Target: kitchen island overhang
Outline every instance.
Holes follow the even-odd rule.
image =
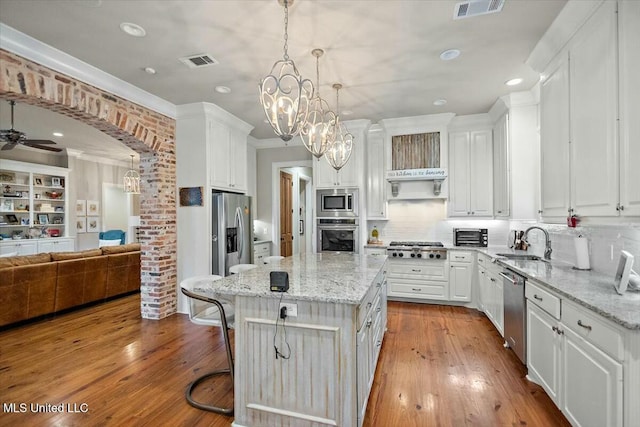
[[[199,283],[193,291],[214,298],[222,298],[235,301],[235,393],[234,397],[235,419],[232,425],[247,427],[280,425],[313,426],[324,425],[357,426],[362,424],[386,325],[386,304],[385,257],[343,253],[296,255],[295,256],[216,281]],[[286,271],[289,276],[289,291],[282,293],[270,291],[270,271]],[[280,319],[281,303],[296,304],[296,315]],[[276,357],[274,343],[288,358]]]

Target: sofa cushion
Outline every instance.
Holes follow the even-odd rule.
[[[99,249],[92,249],[88,250],[73,252],[57,252],[51,253],[51,258],[55,261],[59,261],[75,259],[91,257],[100,256],[102,255],[102,251]]]
[[[127,252],[140,251],[141,244],[137,243],[132,243],[123,245],[115,246],[109,246],[101,248],[103,254],[105,255],[122,253]]]
[[[31,255],[27,255],[8,258],[12,262],[13,266],[21,266],[39,264],[51,262],[51,253],[44,253],[43,254]]]
[[[99,242],[99,248],[103,247],[112,246],[116,246],[121,245],[121,241],[120,239],[110,240],[104,240],[100,239]]]

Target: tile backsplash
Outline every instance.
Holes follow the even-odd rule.
[[[630,252],[635,258],[634,271],[640,271],[640,223],[585,225],[573,228],[558,224],[544,224],[531,221],[446,219],[446,203],[442,200],[404,200],[390,202],[388,206],[388,221],[367,221],[368,236],[375,225],[379,231],[380,239],[385,243],[395,240],[413,240],[440,241],[447,245],[453,244],[453,228],[487,228],[489,232],[489,246],[506,246],[510,230],[524,230],[533,225],[541,226],[549,232],[553,248],[552,258],[572,264],[576,263],[574,240],[579,234],[589,239],[589,259],[592,270],[613,276],[617,267],[621,249]],[[529,235],[529,252],[542,256],[545,244],[543,232],[532,230]]]

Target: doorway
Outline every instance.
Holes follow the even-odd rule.
[[[280,255],[286,257],[293,255],[293,223],[293,210],[292,206],[293,192],[293,178],[291,174],[281,170],[280,173],[280,229]]]
[[[304,252],[313,252],[313,230],[312,224],[313,210],[313,203],[312,162],[304,160],[281,162],[272,163],[272,238],[273,244],[272,253],[284,256],[282,243],[281,238],[288,239],[282,231],[291,231],[291,254],[295,255]],[[291,175],[291,184],[286,185],[291,191],[291,206],[283,209],[291,211],[291,218],[281,218],[281,204],[288,203],[282,199],[281,194],[286,192],[281,189],[281,172]],[[286,226],[281,225],[281,221],[286,221]]]

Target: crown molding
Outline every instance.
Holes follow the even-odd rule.
[[[176,118],[176,106],[170,102],[158,97],[74,57],[0,22],[0,48],[13,53],[51,69],[113,94],[117,96],[174,119]]]

